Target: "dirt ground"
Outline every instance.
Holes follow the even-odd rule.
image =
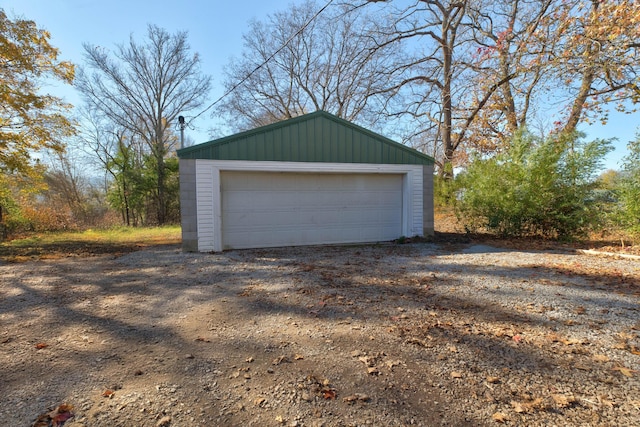
[[[0,263],[0,418],[8,426],[53,425],[53,417],[66,426],[403,426],[561,425],[640,426],[640,261],[580,254],[561,248],[503,248],[462,239],[444,242],[232,251],[219,254],[185,254],[176,246],[120,249],[117,254],[80,252],[71,256]]]

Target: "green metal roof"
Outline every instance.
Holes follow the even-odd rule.
[[[315,112],[222,138],[178,150],[177,155],[183,159],[236,160],[299,162],[355,163],[392,164],[434,164],[433,158],[418,151],[323,111]]]

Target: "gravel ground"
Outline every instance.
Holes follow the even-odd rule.
[[[184,254],[175,246],[144,250],[119,257],[105,256],[0,264],[0,417],[7,426],[47,425],[47,417],[74,415],[64,426],[399,426],[410,425],[483,426],[487,425],[566,426],[640,426],[640,261],[562,252],[499,249],[488,245],[403,244],[397,245],[292,248],[225,252],[220,254]]]

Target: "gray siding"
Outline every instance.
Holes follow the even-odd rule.
[[[434,184],[433,186],[434,178],[434,165],[423,165],[423,190],[422,194],[423,200],[423,236],[433,236],[435,232],[434,227]]]

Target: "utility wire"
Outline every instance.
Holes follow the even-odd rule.
[[[266,59],[243,78],[207,107],[188,121],[187,126],[194,120],[212,108],[249,79],[250,77],[264,66],[287,46],[291,41],[305,30],[319,15],[332,4],[334,0],[330,0],[320,9],[295,33],[287,39],[285,43],[274,52]]]

